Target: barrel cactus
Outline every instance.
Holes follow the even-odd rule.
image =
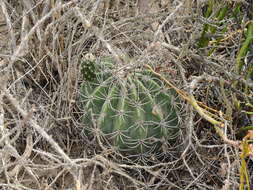
[[[87,61],[83,64],[83,75],[86,80],[82,85],[80,90],[81,94],[81,99],[84,111],[84,116],[83,120],[84,124],[90,127],[95,124],[96,128],[100,129],[102,135],[108,142],[123,154],[130,157],[142,157],[146,158],[151,156],[158,152],[162,152],[162,142],[173,140],[178,136],[179,128],[179,117],[177,109],[175,105],[176,99],[172,91],[165,87],[162,82],[148,71],[142,68],[131,69],[124,66],[120,68],[110,59],[104,59],[98,63]],[[95,67],[96,71],[94,72]]]

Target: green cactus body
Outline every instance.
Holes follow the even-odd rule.
[[[101,62],[98,70],[102,72],[96,72],[96,80],[85,82],[81,87],[81,95],[85,113],[84,118],[84,123],[90,126],[95,121],[96,127],[100,129],[105,138],[108,139],[112,146],[115,146],[118,150],[126,155],[139,156],[141,155],[147,157],[151,155],[155,152],[161,152],[162,139],[171,140],[176,138],[178,134],[179,128],[178,126],[179,120],[178,114],[174,104],[175,99],[171,91],[167,90],[161,81],[157,78],[153,76],[148,71],[136,70],[135,72],[123,71],[116,71],[112,64],[105,63]]]

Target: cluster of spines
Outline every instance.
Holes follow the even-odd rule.
[[[87,112],[84,121],[85,123],[89,123],[92,117],[96,122],[97,127],[100,128],[105,137],[110,140],[111,144],[116,147],[118,150],[131,156],[150,155],[154,152],[161,150],[161,139],[175,139],[178,133],[178,116],[172,101],[173,101],[173,95],[164,90],[164,87],[157,77],[151,77],[151,74],[137,71],[123,76],[116,76],[112,73],[108,75],[102,72],[97,76],[97,80],[86,83],[81,90],[84,103],[84,110]]]

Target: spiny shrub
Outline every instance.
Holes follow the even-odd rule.
[[[177,100],[174,95],[173,91],[166,88],[164,84],[156,77],[152,75],[149,71],[139,68],[132,69],[124,67],[118,69],[112,59],[105,59],[98,63],[93,62],[95,66],[91,66],[91,62],[84,62],[83,70],[84,76],[87,80],[81,85],[81,99],[84,111],[84,115],[83,120],[84,124],[88,126],[88,131],[92,131],[92,126],[99,129],[104,139],[108,142],[124,155],[129,157],[140,158],[147,158],[157,153],[162,152],[162,142],[173,140],[178,136],[179,130],[179,117],[177,109],[175,105]],[[93,71],[93,74],[89,74]]]

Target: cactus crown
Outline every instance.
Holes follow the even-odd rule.
[[[177,137],[179,130],[179,118],[175,104],[176,99],[171,90],[168,90],[160,80],[149,72],[139,69],[134,71],[131,69],[123,70],[117,68],[111,59],[101,61],[99,64],[93,62],[94,66],[88,68],[97,68],[92,81],[88,76],[88,81],[84,82],[81,88],[81,94],[84,111],[85,112],[83,121],[85,125],[90,125],[95,122],[96,127],[100,129],[103,135],[110,143],[114,147],[127,156],[137,158],[145,158],[149,157],[155,153],[162,151],[161,145],[163,140],[169,141]]]

